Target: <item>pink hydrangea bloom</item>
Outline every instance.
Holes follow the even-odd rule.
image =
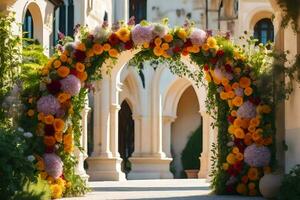
[[[190,36],[190,37],[192,44],[197,45],[203,45],[205,42],[207,37],[207,33],[204,31],[200,29],[195,28],[192,32]]]
[[[43,114],[49,115],[47,114],[55,115],[60,108],[60,104],[58,100],[52,95],[48,95],[46,96],[42,96],[37,102],[37,111],[40,112],[45,113]]]
[[[43,156],[43,157],[45,164],[45,171],[51,176],[55,179],[56,179],[62,175],[63,169],[63,164],[60,157],[58,156],[54,153],[45,153]]]
[[[271,156],[270,150],[267,147],[263,146],[259,146],[255,144],[252,144],[245,149],[244,154],[244,161],[249,165],[252,167],[261,167],[268,166],[270,162]]]
[[[149,43],[153,38],[153,26],[142,26],[139,24],[137,24],[134,28],[131,33],[132,33],[132,39],[134,43],[134,44],[138,45],[142,45],[144,43]]]
[[[256,117],[256,106],[252,103],[249,101],[244,102],[242,105],[241,105],[237,111],[237,116],[243,118],[250,119]]]
[[[78,94],[81,88],[81,83],[80,81],[76,76],[72,75],[68,75],[68,76],[60,81],[62,86],[61,85],[61,89],[65,92],[69,93],[72,96],[74,96]]]

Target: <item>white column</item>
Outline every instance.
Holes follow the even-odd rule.
[[[110,139],[111,150],[113,157],[120,158],[120,155],[118,149],[118,113],[120,109],[120,105],[116,104],[111,104],[110,107],[110,120],[111,118],[110,125],[110,133],[111,141]]]
[[[140,155],[141,153],[141,147],[143,144],[141,141],[141,116],[139,115],[134,115],[133,113],[132,117],[134,121],[134,151],[132,155],[132,157],[136,157]]]
[[[210,133],[211,135],[210,128],[210,117],[207,113],[203,112],[201,113],[202,119],[202,130],[203,128],[202,135],[202,152],[200,158],[200,169],[198,175],[199,178],[206,178],[208,177],[209,169],[208,171],[209,167],[210,154],[209,150],[210,140]]]
[[[88,126],[88,121],[87,119],[89,111],[91,110],[89,106],[88,105],[88,96],[86,96],[85,103],[84,107],[82,111],[82,123],[81,121],[82,128],[82,132],[80,140],[80,144],[83,150],[81,151],[77,148],[76,147],[75,153],[78,159],[78,163],[76,169],[76,174],[80,176],[83,180],[87,181],[89,177],[86,173],[85,169],[84,168],[84,160],[88,157],[87,152],[87,144]]]
[[[176,117],[172,116],[163,116],[163,131],[162,135],[163,139],[162,143],[163,145],[163,151],[166,155],[166,157],[171,158],[172,158],[171,151],[171,126],[174,121],[175,121]]]

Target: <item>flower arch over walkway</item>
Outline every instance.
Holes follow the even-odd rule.
[[[263,174],[271,172],[271,165],[274,160],[274,150],[273,141],[274,137],[272,111],[269,105],[268,99],[261,99],[259,92],[256,87],[257,77],[250,65],[243,50],[233,45],[228,38],[221,36],[212,36],[211,34],[198,29],[189,24],[182,27],[168,28],[166,24],[143,22],[137,25],[120,23],[111,30],[105,24],[100,28],[91,32],[81,27],[75,42],[65,44],[58,53],[51,58],[41,73],[41,86],[27,105],[32,109],[37,111],[35,116],[28,117],[28,130],[37,132],[36,143],[43,143],[42,147],[37,149],[37,167],[44,179],[51,179],[50,183],[53,198],[71,194],[75,191],[80,191],[84,183],[75,173],[76,158],[73,153],[75,147],[80,148],[80,117],[90,83],[100,78],[112,80],[112,86],[101,84],[101,94],[94,98],[100,98],[103,104],[109,100],[112,104],[101,111],[107,113],[107,117],[101,118],[99,129],[110,129],[112,141],[117,141],[118,126],[117,119],[119,106],[118,91],[120,80],[120,71],[131,58],[136,64],[149,60],[163,60],[169,64],[171,71],[181,76],[186,76],[201,84],[203,79],[207,79],[207,110],[216,120],[214,125],[218,128],[218,134],[217,145],[213,150],[212,186],[218,194],[228,194],[259,195],[258,183]],[[111,147],[99,145],[96,151],[119,160],[117,145],[111,143]],[[181,60],[185,57],[189,57],[192,64],[185,65]],[[162,151],[161,146],[157,145],[155,153],[159,156]],[[156,138],[160,144],[162,138],[157,134]]]

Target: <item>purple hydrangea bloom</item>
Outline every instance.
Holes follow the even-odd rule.
[[[72,75],[68,75],[68,76],[60,81],[62,86],[61,87],[63,91],[68,93],[72,96],[77,95],[79,92],[81,88],[81,83],[80,81],[76,76]]]
[[[42,96],[37,102],[37,111],[40,112],[45,113],[43,114],[49,115],[47,114],[55,115],[60,108],[60,104],[58,100],[52,95],[48,95],[46,96]]]
[[[237,96],[243,96],[244,94],[244,90],[241,88],[239,87],[234,90],[234,91]]]
[[[256,117],[256,106],[252,103],[249,101],[244,102],[242,105],[241,105],[237,111],[237,116],[243,118],[250,119]]]
[[[195,28],[191,34],[190,37],[192,44],[197,45],[203,45],[205,42],[207,37],[207,33],[204,31],[200,29]]]
[[[132,39],[135,45],[141,45],[145,43],[149,43],[153,38],[153,26],[142,26],[139,24],[137,24],[134,28],[131,33],[132,33]]]
[[[244,161],[249,165],[252,167],[261,167],[268,166],[270,162],[271,156],[270,150],[267,147],[263,146],[259,146],[255,144],[252,144],[245,149],[244,154]]]
[[[45,153],[43,156],[43,157],[45,164],[45,170],[49,175],[55,179],[59,178],[62,174],[63,170],[63,164],[60,157],[58,156],[54,153]]]

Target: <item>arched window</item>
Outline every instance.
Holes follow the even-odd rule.
[[[147,0],[130,0],[129,11],[130,17],[134,16],[135,18],[135,22],[138,23],[143,20],[146,20],[147,16]]]
[[[274,27],[272,23],[271,19],[265,18],[263,19],[262,19],[255,24],[254,31],[254,37],[260,41],[258,42],[265,44],[270,41],[271,42],[275,41],[274,40]]]
[[[33,19],[31,14],[29,10],[27,10],[25,16],[23,23],[23,27],[22,28],[24,34],[25,32],[24,36],[25,38],[29,38],[33,39],[34,35],[34,28]]]

